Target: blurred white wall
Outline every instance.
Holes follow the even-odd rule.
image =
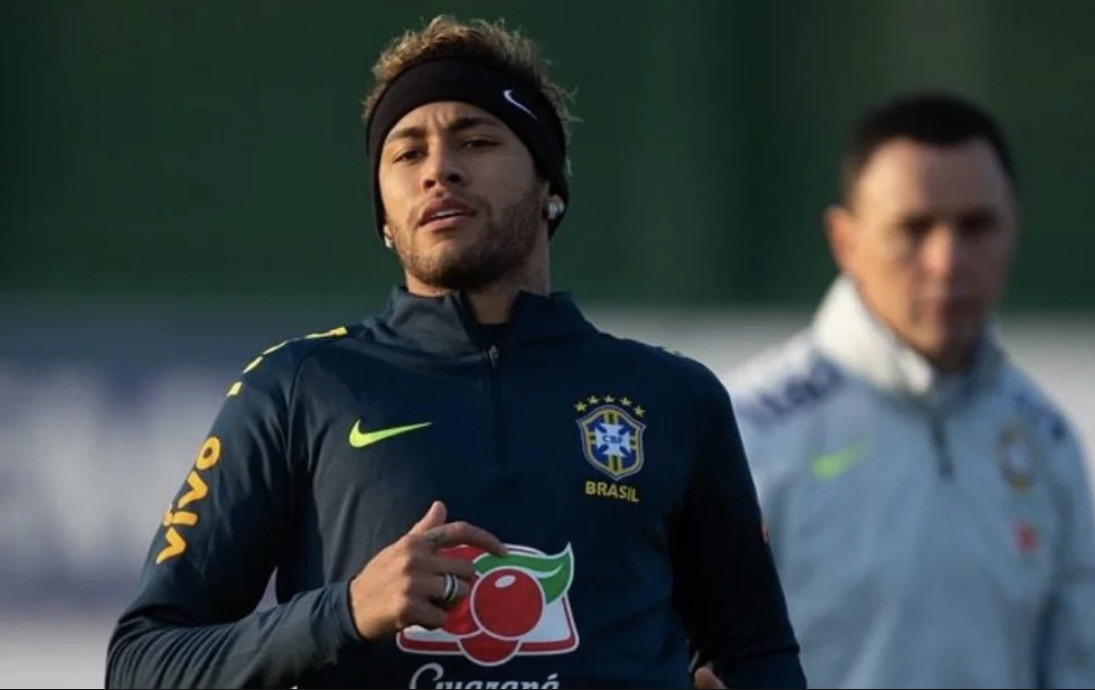
[[[172,349],[171,328],[152,322],[148,328],[126,329],[117,326],[73,341],[72,350],[38,344],[18,348],[10,330],[0,341],[0,579],[0,687],[102,687],[106,640],[111,626],[129,594],[161,514],[182,481],[233,376],[255,350],[270,344],[241,337],[227,345],[214,343],[204,351]],[[589,315],[606,330],[673,348],[703,361],[720,374],[804,325],[809,314],[686,313],[592,309]],[[1004,332],[1016,358],[1069,413],[1089,449],[1095,447],[1095,399],[1089,393],[1095,378],[1095,319],[1050,320],[1016,317],[1004,321]],[[109,358],[100,355],[113,338],[121,343]],[[218,321],[208,323],[210,333],[219,328]]]

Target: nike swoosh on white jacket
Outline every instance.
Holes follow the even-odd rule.
[[[903,346],[868,312],[847,278],[837,279],[808,329],[726,375],[766,520],[810,687],[843,688],[1095,688],[1095,531],[1089,482],[1080,445],[1067,420],[1030,378],[1008,359],[996,335],[989,330],[972,370],[954,378],[939,377],[921,357]]]

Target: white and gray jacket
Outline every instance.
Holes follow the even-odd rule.
[[[1095,532],[1089,484],[1078,441],[1063,416],[1028,377],[1007,359],[995,335],[988,336],[972,369],[958,378],[940,378],[921,357],[899,344],[865,308],[852,283],[840,277],[825,298],[810,328],[725,377],[735,404],[810,686],[835,688],[1095,688]]]

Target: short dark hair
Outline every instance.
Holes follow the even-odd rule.
[[[842,160],[841,179],[841,192],[845,203],[850,203],[853,188],[863,169],[877,150],[887,143],[896,139],[909,139],[918,143],[939,146],[952,146],[982,138],[993,148],[1014,189],[1017,181],[1011,152],[1000,125],[986,110],[964,97],[944,91],[926,91],[901,94],[872,108],[862,115],[853,130]]]
[[[445,57],[461,57],[481,60],[510,72],[541,92],[554,109],[564,131],[564,137],[569,138],[570,126],[575,119],[568,107],[573,95],[549,77],[550,62],[541,56],[539,48],[533,40],[519,30],[506,27],[504,20],[490,21],[479,18],[464,22],[443,13],[433,18],[421,30],[409,30],[393,40],[381,53],[372,69],[375,84],[365,98],[363,119],[369,119],[385,89],[409,67],[432,58]]]

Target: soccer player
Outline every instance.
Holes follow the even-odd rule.
[[[135,597],[119,619],[108,646],[107,687],[685,687],[691,685],[766,688],[806,687],[779,582],[762,529],[757,500],[726,390],[713,373],[690,359],[598,331],[569,296],[549,288],[548,245],[566,213],[568,112],[566,94],[548,78],[531,40],[498,24],[441,17],[395,41],[379,58],[365,112],[380,237],[402,264],[406,282],[393,289],[386,310],[363,321],[276,344],[254,358],[233,385],[154,538]],[[276,606],[255,611],[269,579],[276,572]]]
[[[825,214],[832,251],[841,270],[809,328],[731,373],[729,380],[791,615],[802,649],[802,663],[812,685],[833,688],[1074,688],[1095,686],[1095,541],[1088,480],[1077,438],[1060,411],[1006,354],[992,318],[1016,243],[1018,204],[1013,159],[998,123],[980,107],[955,94],[909,93],[877,106],[861,117],[846,149],[843,201]]]

